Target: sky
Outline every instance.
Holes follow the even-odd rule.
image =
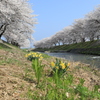
[[[30,0],[29,3],[31,4],[33,11],[34,9],[34,14],[39,15],[35,17],[37,20],[38,24],[35,25],[34,31],[35,31],[33,35],[33,36],[36,41],[43,40],[41,39],[49,37],[51,36],[55,34],[56,34],[56,32],[60,31],[64,28],[68,26],[73,24],[75,19],[77,19],[84,18],[86,14],[87,14],[92,11],[97,7],[100,5],[100,0]]]

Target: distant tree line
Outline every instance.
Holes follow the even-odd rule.
[[[80,19],[76,19],[72,25],[66,27],[52,36],[47,38],[45,38],[39,41],[36,41],[34,44],[35,48],[46,48],[55,47],[53,46],[68,44],[68,45],[71,44],[76,43],[89,41],[98,40],[100,39],[100,4],[98,7],[86,15],[85,16],[85,17]]]
[[[29,6],[28,0],[0,0],[0,39],[2,36],[6,38],[7,42],[13,44],[17,46],[24,47],[29,47],[30,43],[30,41],[34,40],[33,39],[32,35],[34,31],[33,32],[34,24],[36,24],[36,21],[34,17],[37,16],[33,14],[33,9],[32,11],[30,4]]]

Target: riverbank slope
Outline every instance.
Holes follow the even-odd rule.
[[[0,100],[50,100],[45,98],[49,97],[47,98],[53,97],[56,92],[54,92],[56,89],[55,85],[52,80],[51,82],[52,77],[50,75],[51,71],[50,62],[55,61],[56,58],[54,57],[50,57],[46,55],[44,55],[44,57],[42,61],[42,63],[44,66],[42,78],[39,86],[37,87],[36,88],[37,83],[34,70],[32,68],[32,62],[27,60],[25,57],[25,54],[27,54],[26,50],[22,50],[12,45],[5,43],[0,43]],[[91,68],[89,65],[83,64],[79,62],[69,62],[70,63],[70,69],[65,76],[66,83],[64,88],[63,84],[60,85],[59,89],[57,89],[58,95],[59,97],[64,99],[58,99],[60,100],[66,100],[66,99],[70,100],[74,99],[81,100],[79,99],[83,98],[86,100],[90,99],[91,100],[99,100],[100,98],[100,72],[99,70],[95,68]],[[68,62],[68,61],[65,60],[63,58],[62,61]],[[53,100],[55,99],[50,99]]]
[[[86,42],[78,43],[67,45],[62,45],[53,47],[48,49],[49,48],[37,48],[32,51],[38,51],[43,52],[47,51],[52,52],[69,52],[76,53],[87,54],[96,55],[100,55],[100,41],[98,40],[99,41],[95,40],[94,41],[90,41]]]

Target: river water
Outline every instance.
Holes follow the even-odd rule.
[[[59,57],[64,58],[70,61],[75,61],[73,62],[78,61],[79,61],[83,63],[90,64],[92,66],[94,66],[100,68],[100,56],[90,55],[81,54],[67,53],[45,53],[51,56]]]

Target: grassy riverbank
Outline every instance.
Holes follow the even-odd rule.
[[[41,78],[39,84],[37,83],[37,79],[35,70],[33,70],[32,66],[32,62],[26,59],[25,56],[28,52],[25,51],[27,50],[22,50],[14,46],[10,45],[6,43],[0,43],[0,100],[16,100],[14,99],[21,100],[100,100],[100,70],[99,70],[95,68],[91,68],[89,65],[83,64],[79,62],[71,62],[64,60],[66,59],[61,59],[62,62],[70,63],[69,70],[67,70],[63,77],[55,79],[52,74],[52,68],[50,67],[50,63],[56,61],[56,59],[55,57],[51,57],[44,54],[42,54],[43,58],[40,65],[38,66],[41,66],[43,70],[39,73],[41,73]]]
[[[75,53],[88,54],[96,55],[100,55],[100,41],[94,40],[96,41],[90,41],[81,43],[77,43],[69,45],[66,45],[56,46],[52,48],[47,49],[47,48],[42,49],[40,48],[35,49],[32,51],[44,51],[57,52],[71,52]]]

